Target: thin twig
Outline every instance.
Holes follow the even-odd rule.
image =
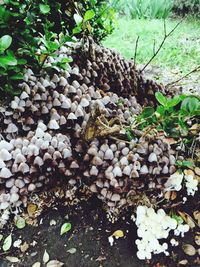
[[[153,50],[153,54],[155,54],[156,50],[156,40],[154,38]]]
[[[196,72],[200,71],[200,65],[198,66],[194,69],[188,73],[177,80],[169,83],[164,87],[168,88],[168,87],[178,83],[182,80],[187,77],[191,74],[195,72]]]
[[[166,26],[166,22],[164,19],[164,37],[161,43],[156,51],[150,59],[142,69],[141,71],[140,69],[140,75],[147,67],[157,55],[160,51],[164,44],[166,40],[176,29],[182,22],[182,20],[178,23],[176,25],[169,33],[167,33]]]
[[[138,36],[136,40],[135,47],[134,61],[134,68],[136,65],[137,52],[139,39],[141,37]]]

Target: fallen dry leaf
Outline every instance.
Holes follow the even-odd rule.
[[[71,254],[75,254],[77,250],[76,248],[71,248],[66,251]]]
[[[30,217],[32,217],[37,210],[37,205],[32,203],[29,203],[27,209],[27,211]]]
[[[45,249],[43,256],[43,263],[47,263],[48,262],[50,258],[49,255]]]
[[[178,213],[185,222],[187,221],[187,216],[184,212],[178,211]]]
[[[200,211],[196,210],[198,211],[194,211],[193,214],[194,218],[197,222],[197,223],[200,228]]]
[[[20,247],[21,252],[26,252],[28,250],[29,246],[30,245],[26,242],[24,242]]]
[[[117,230],[111,235],[115,237],[115,238],[119,238],[124,237],[124,234],[122,230]]]
[[[106,259],[106,257],[104,256],[100,256],[94,261],[102,262],[100,261],[105,261]]]
[[[196,254],[196,250],[192,245],[188,244],[184,244],[182,247],[183,250],[185,254],[189,255],[190,256],[194,256]]]
[[[184,265],[188,264],[188,260],[185,259],[180,261],[179,262],[180,265]]]
[[[20,262],[20,259],[16,257],[8,256],[6,258],[9,262],[14,263],[16,263]]]
[[[176,144],[178,141],[172,138],[163,138],[163,142],[167,143],[171,145]]]
[[[200,168],[199,167],[195,167],[195,170],[194,170],[196,174],[200,176]]]
[[[57,260],[52,260],[50,261],[46,264],[46,267],[60,267],[64,265],[65,264]]]
[[[195,225],[194,221],[190,215],[186,213],[178,211],[180,212],[178,212],[179,214],[182,218],[189,226],[191,229],[195,227]]]
[[[164,196],[166,198],[164,199],[171,200],[175,200],[177,196],[177,195],[176,191],[167,191]]]
[[[199,247],[200,245],[200,233],[196,235],[195,238],[195,242]]]
[[[192,175],[194,178],[195,174],[192,170],[188,169],[186,169],[185,171],[184,169],[184,174],[187,175]]]

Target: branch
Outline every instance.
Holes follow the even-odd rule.
[[[134,61],[134,66],[135,68],[136,62],[137,53],[139,38],[141,37],[138,36],[136,40],[135,47]]]
[[[182,22],[182,20],[177,24],[176,25],[169,33],[167,33],[166,28],[166,22],[164,19],[164,37],[160,45],[153,55],[143,68],[144,69],[140,70],[140,75],[147,67],[157,55],[160,51],[164,44],[166,40],[176,29]]]
[[[182,80],[187,77],[191,74],[195,72],[196,72],[200,71],[200,65],[198,66],[194,69],[188,73],[177,80],[169,83],[164,87],[168,88],[168,87],[180,82]]]

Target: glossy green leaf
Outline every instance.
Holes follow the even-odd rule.
[[[184,222],[182,218],[180,217],[182,216],[175,215],[175,214],[171,216],[172,218],[176,220],[178,224],[182,224]]]
[[[92,19],[93,17],[94,19],[95,14],[94,10],[87,10],[84,16],[84,22],[86,22]]]
[[[160,114],[161,116],[165,114],[164,113],[165,111],[163,106],[158,106],[156,110],[156,112]]]
[[[0,56],[0,66],[4,67],[9,66],[15,66],[17,65],[17,61],[14,57],[10,56]]]
[[[72,226],[71,223],[64,223],[61,228],[60,233],[60,235],[62,235],[66,233],[71,230]]]
[[[181,98],[178,96],[173,97],[172,99],[168,99],[167,102],[167,106],[168,108],[173,107],[177,105],[181,102]]]
[[[161,105],[166,106],[167,102],[167,98],[160,92],[156,92],[155,95],[155,96],[157,100]]]
[[[1,37],[0,40],[0,52],[4,52],[7,48],[9,48],[12,42],[12,37],[9,35],[5,35]]]
[[[50,8],[49,5],[41,4],[40,3],[39,7],[42,14],[46,14],[50,12]]]

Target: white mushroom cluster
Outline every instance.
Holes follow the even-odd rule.
[[[199,180],[195,179],[194,174],[193,172],[188,174],[189,173],[184,174],[183,172],[175,172],[174,174],[170,175],[170,176],[165,184],[165,191],[180,191],[183,187],[184,185],[184,183],[187,190],[187,195],[191,195],[194,196],[195,192],[198,191],[198,181]]]
[[[137,257],[142,260],[151,259],[153,254],[158,254],[163,253],[167,256],[169,255],[168,248],[168,243],[163,241],[167,238],[172,230],[177,235],[181,234],[183,236],[185,232],[189,231],[189,227],[187,224],[183,225],[182,224],[178,225],[176,220],[167,215],[163,209],[160,209],[156,212],[153,208],[149,208],[145,206],[137,206],[136,217],[135,223],[138,228],[137,233],[139,239],[136,240],[137,249],[138,247]],[[174,247],[178,243],[173,239],[171,243]]]
[[[190,195],[195,196],[193,195],[197,192],[195,191],[198,191],[198,180],[194,178],[194,175],[190,174],[185,174],[184,177],[185,181],[185,185],[187,189],[187,194]]]
[[[170,175],[170,176],[166,183],[165,184],[166,190],[169,191],[175,190],[176,191],[180,191],[182,188],[182,184],[184,176],[185,175],[181,172],[182,173],[176,172],[174,174]]]

